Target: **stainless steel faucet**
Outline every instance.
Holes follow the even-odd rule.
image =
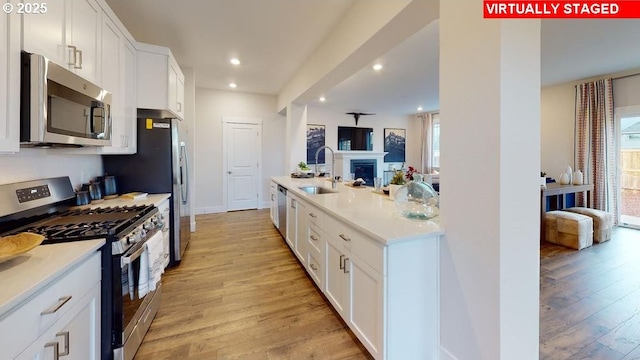
[[[316,152],[315,157],[315,172],[318,173],[318,160],[319,154],[323,149],[327,149],[331,151],[332,155],[331,170],[330,176],[331,174],[332,187],[334,190],[337,186],[337,181],[336,177],[333,173],[335,169],[335,159],[334,150],[328,146],[324,145],[319,148]]]

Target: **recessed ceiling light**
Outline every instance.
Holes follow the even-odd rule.
[[[326,98],[325,100],[325,96],[324,98],[323,96],[319,98],[320,103],[321,102],[325,102]]]
[[[417,111],[422,111],[423,109],[420,105],[417,109]]]
[[[237,84],[235,83],[231,83],[230,82],[229,87],[234,88],[238,87],[237,86]]]
[[[230,58],[230,63],[234,65],[238,65],[240,64],[240,60],[236,58],[232,58],[231,60]]]
[[[373,65],[373,69],[377,71],[380,71],[382,68],[383,67],[382,64],[378,64],[380,63]]]

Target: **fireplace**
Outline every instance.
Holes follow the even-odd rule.
[[[378,177],[382,177],[383,159],[386,152],[360,151],[335,151],[335,165],[336,169],[331,171],[336,175],[340,176],[344,179],[348,179],[351,173],[355,173],[352,162],[361,162],[363,161],[367,163],[375,164],[369,171],[373,171],[373,173],[368,173],[366,177],[370,179],[372,185],[373,183],[373,178]],[[359,176],[364,179],[365,179],[365,176]]]
[[[374,186],[374,179],[377,173],[377,159],[352,159],[350,165],[351,173],[355,173],[355,178],[362,178],[368,186]]]

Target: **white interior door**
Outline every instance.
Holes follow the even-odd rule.
[[[259,202],[259,186],[261,154],[261,126],[257,124],[239,123],[233,123],[229,122],[225,124],[225,130],[227,161],[227,211],[251,209],[257,209]]]

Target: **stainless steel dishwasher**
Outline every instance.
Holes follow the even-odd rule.
[[[287,189],[279,184],[278,186],[278,193],[277,197],[278,209],[278,230],[283,238],[286,239],[287,215],[286,213],[287,207]]]

